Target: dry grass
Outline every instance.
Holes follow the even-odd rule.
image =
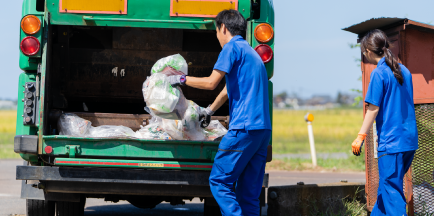
[[[344,152],[351,156],[347,159],[318,159],[318,167],[313,168],[311,164],[311,160],[301,159],[277,159],[267,164],[267,170],[308,170],[317,171],[321,170],[336,171],[344,171],[348,170],[361,171],[365,170],[364,161],[364,156],[356,157],[351,154],[351,144],[356,137],[363,121],[363,114],[362,109],[350,109],[335,109],[329,110],[309,111],[314,115],[315,119],[312,123],[313,127],[316,151],[318,153],[323,153]],[[289,153],[293,154],[302,153],[310,153],[310,149],[308,137],[307,126],[304,117],[308,111],[282,110],[275,110],[273,114],[273,154],[282,154]]]
[[[13,151],[13,139],[15,134],[16,126],[16,117],[17,113],[14,109],[13,111],[0,111],[0,159],[5,158],[19,158],[20,156]]]
[[[362,109],[333,109],[329,110],[311,111],[315,118],[312,124],[314,133],[316,149],[317,153],[344,152],[349,152],[352,141],[356,138],[363,121]],[[304,119],[305,114],[309,111],[279,110],[275,110],[273,114],[273,147],[274,153],[310,153],[309,142],[308,138],[307,125]]]

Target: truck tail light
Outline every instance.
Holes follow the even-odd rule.
[[[41,25],[40,19],[33,15],[28,15],[24,17],[21,22],[21,27],[24,32],[31,35],[35,34],[40,31]]]
[[[270,24],[262,23],[257,26],[254,31],[254,35],[257,40],[262,43],[266,43],[273,39],[274,35],[274,31]]]
[[[255,50],[259,55],[264,63],[266,63],[270,62],[273,57],[273,51],[271,47],[267,45],[263,44],[259,44],[255,49]]]
[[[34,55],[39,52],[40,47],[40,43],[38,39],[34,37],[30,36],[26,37],[21,41],[21,42],[20,46],[21,50],[24,54],[28,56]]]
[[[51,146],[47,146],[45,147],[45,151],[47,154],[51,154],[53,152],[53,148]]]

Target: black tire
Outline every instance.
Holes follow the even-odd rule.
[[[50,201],[27,199],[26,202],[26,210],[27,216],[54,216],[55,214],[55,202],[51,201]]]
[[[222,216],[221,211],[219,206],[210,206],[204,205],[204,216]]]
[[[57,215],[55,216],[84,216],[84,214],[85,202],[83,201],[81,202],[56,202],[56,211]]]

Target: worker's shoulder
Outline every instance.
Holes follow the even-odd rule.
[[[404,65],[400,63],[399,63],[401,70],[402,73],[406,75],[411,75],[411,74],[408,68]]]

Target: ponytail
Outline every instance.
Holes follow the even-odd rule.
[[[369,32],[362,38],[361,43],[361,50],[369,50],[379,56],[384,56],[386,64],[389,66],[398,82],[402,85],[404,81],[402,74],[400,65],[399,65],[397,60],[389,48],[389,43],[386,35],[382,30],[376,29]]]

